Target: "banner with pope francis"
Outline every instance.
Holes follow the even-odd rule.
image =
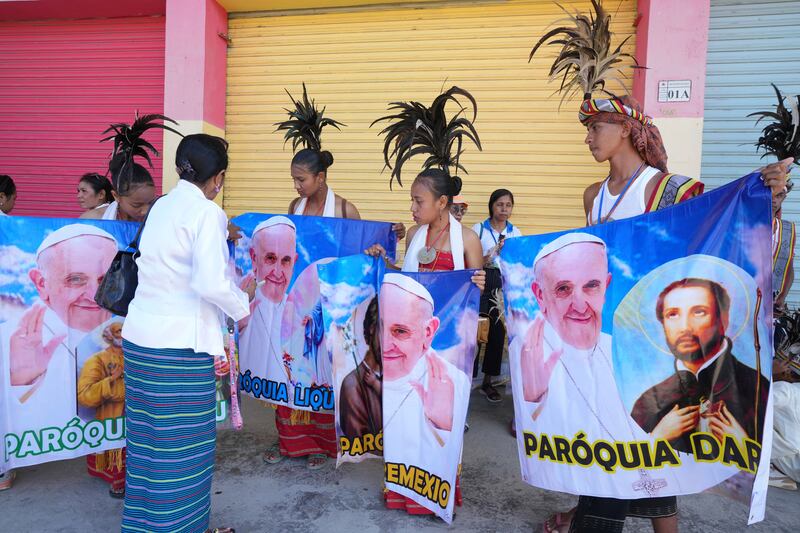
[[[378,292],[379,334],[382,365],[384,476],[391,508],[394,500],[407,498],[432,511],[449,524],[453,519],[455,502],[460,496],[458,481],[476,345],[480,291],[471,281],[472,269],[448,272],[389,272],[383,276]]]
[[[327,346],[332,355],[337,437],[339,448],[337,464],[384,457],[388,504],[408,498],[450,523],[457,494],[457,485],[476,344],[480,292],[471,280],[472,271],[408,273],[386,271],[382,260],[361,254],[318,265]]]
[[[0,430],[3,436],[0,471],[124,447],[125,443],[124,405],[124,369],[121,345],[122,321],[94,303],[95,290],[118,250],[125,249],[137,230],[136,224],[112,221],[9,217],[0,217],[0,401]]]
[[[750,505],[749,523],[763,519],[771,443],[770,386],[772,347],[772,215],[770,193],[756,173],[669,209],[579,230],[507,240],[501,254],[519,456],[523,480],[538,487],[583,495],[631,499],[689,494],[712,490]]]
[[[15,468],[122,448],[125,444],[125,392],[124,360],[121,347],[124,318],[113,316],[93,302],[97,287],[118,250],[126,249],[139,227],[133,222],[16,217],[0,217],[0,433],[0,472]],[[230,391],[227,360],[219,357],[215,362],[217,378],[217,427],[230,427]]]
[[[337,466],[345,462],[358,462],[372,458],[382,459],[383,453],[383,365],[381,355],[378,292],[385,267],[382,259],[360,254],[318,265],[323,319],[327,348],[332,358],[332,380],[335,404],[335,424],[338,445]]]
[[[331,356],[326,347],[317,266],[345,256],[362,253],[369,246],[378,243],[384,246],[390,256],[394,256],[397,242],[390,223],[306,216],[257,214],[249,213],[234,218],[233,222],[241,228],[243,236],[236,245],[235,254],[236,273],[243,286],[255,279],[257,283],[256,297],[251,304],[251,315],[239,324],[239,387],[247,394],[264,401],[302,411],[329,412],[334,409]]]

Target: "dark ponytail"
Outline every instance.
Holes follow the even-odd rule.
[[[489,218],[492,218],[493,214],[493,206],[501,197],[505,196],[509,196],[511,199],[512,207],[514,204],[514,197],[512,192],[506,189],[497,189],[491,193],[488,205],[489,211]]]
[[[334,158],[330,151],[320,151],[308,148],[304,148],[296,153],[293,158],[291,164],[293,166],[301,166],[305,168],[310,172],[315,175],[321,172],[327,172],[327,169],[334,163]]]
[[[453,197],[461,193],[462,185],[462,180],[457,176],[451,176],[446,172],[436,168],[431,168],[425,170],[418,175],[415,182],[424,184],[433,194],[437,198],[445,195],[448,199],[448,206],[452,203]]]
[[[229,163],[227,151],[228,143],[222,138],[206,134],[194,134],[183,137],[177,149],[175,162],[180,178],[196,184],[201,185],[227,168]]]
[[[86,173],[81,177],[80,182],[86,182],[97,195],[102,191],[104,194],[103,202],[109,202],[113,201],[111,182],[104,176],[98,173]]]
[[[5,194],[6,198],[16,195],[16,186],[12,178],[8,175],[0,175],[0,193]]]
[[[154,181],[148,170],[140,164],[136,163],[125,152],[120,152],[112,158],[109,164],[109,169],[112,187],[120,196],[127,196],[135,189],[141,186],[155,186]]]

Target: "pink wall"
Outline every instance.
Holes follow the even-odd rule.
[[[228,33],[228,13],[214,0],[205,0],[207,5],[205,42],[206,46],[205,76],[204,120],[222,129],[225,128],[226,87],[227,69],[227,41],[218,35]]]
[[[33,1],[28,0],[24,1],[0,1],[0,20],[5,21],[53,19],[106,18],[155,15],[164,15],[166,0],[111,1],[107,0],[39,0]]]
[[[164,16],[60,21],[0,22],[0,85],[2,92],[0,109],[0,172],[11,175],[17,184],[19,193],[14,215],[75,216],[81,212],[75,197],[75,189],[81,175],[87,172],[106,172],[112,145],[98,142],[111,122],[132,122],[136,110],[142,113],[162,113],[164,100]],[[161,157],[156,157],[151,172],[160,190],[161,181]],[[147,140],[161,151],[162,134],[148,135]]]
[[[224,129],[225,112],[226,64],[227,43],[218,33],[227,33],[227,12],[214,0],[170,0],[167,5],[165,90],[165,113],[177,120],[193,120],[204,121]]]
[[[639,0],[638,7],[640,18],[637,28],[636,55],[639,64],[647,69],[638,69],[635,74],[633,94],[642,104],[647,113],[655,118],[672,117],[699,118],[703,116],[707,48],[710,10],[710,0]],[[692,80],[692,90],[690,102],[658,103],[658,84],[664,80]]]

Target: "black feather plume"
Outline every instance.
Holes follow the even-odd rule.
[[[762,158],[771,155],[776,156],[778,160],[792,158],[795,164],[800,164],[800,94],[792,97],[784,97],[778,88],[772,83],[777,99],[774,111],[762,111],[749,114],[748,117],[758,116],[756,125],[764,119],[772,119],[773,121],[765,126],[762,131],[761,136],[755,144],[758,150],[764,150]]]
[[[561,78],[560,86],[557,92],[562,94],[561,102],[581,91],[584,99],[590,98],[593,91],[599,90],[612,95],[606,88],[607,82],[614,81],[624,88],[621,77],[625,77],[618,65],[628,59],[636,66],[636,60],[629,54],[621,51],[628,38],[622,41],[615,49],[611,50],[612,33],[610,29],[611,16],[603,9],[602,0],[592,0],[594,12],[588,15],[577,13],[573,15],[556,2],[559,8],[566,13],[568,17],[557,22],[569,22],[573,25],[553,28],[540,38],[531,51],[529,57],[529,63],[537,51],[544,44],[557,46],[561,48],[549,71],[549,82]]]
[[[301,101],[295,100],[290,93],[286,91],[294,105],[294,109],[285,109],[290,119],[273,124],[278,127],[275,131],[285,131],[284,140],[284,145],[291,140],[293,152],[297,152],[297,147],[301,145],[312,150],[321,151],[321,141],[322,129],[326,126],[332,126],[338,129],[346,125],[330,118],[324,117],[325,107],[320,110],[316,107],[315,100],[309,99],[305,85],[303,82],[303,97]]]
[[[419,102],[392,102],[388,108],[393,114],[382,117],[374,121],[372,125],[386,120],[391,123],[378,134],[385,135],[384,150],[385,168],[392,169],[390,186],[395,178],[402,187],[401,174],[403,164],[413,157],[419,155],[428,155],[423,165],[423,170],[435,167],[449,173],[451,168],[456,172],[461,171],[468,173],[459,160],[465,138],[471,141],[482,151],[478,134],[473,124],[477,116],[477,105],[473,96],[465,90],[455,86],[437,96],[429,108]],[[471,120],[464,116],[466,109],[459,100],[461,96],[471,103],[473,116]],[[445,107],[451,101],[458,105],[460,109],[448,119]]]
[[[112,177],[112,182],[118,192],[124,192],[130,183],[134,166],[134,158],[138,156],[144,159],[152,169],[153,166],[150,155],[158,156],[158,151],[152,144],[143,138],[146,132],[153,129],[160,129],[172,132],[182,137],[184,136],[178,131],[165,124],[167,122],[177,125],[177,122],[161,114],[147,114],[140,117],[137,110],[133,124],[119,123],[111,124],[102,134],[113,132],[113,134],[101,139],[100,142],[113,140],[113,148],[111,156],[111,162],[117,162],[119,166],[117,172]],[[118,159],[122,159],[121,164]]]

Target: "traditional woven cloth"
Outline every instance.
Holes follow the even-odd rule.
[[[285,456],[292,457],[303,457],[314,454],[322,454],[334,459],[337,455],[337,443],[335,431],[335,420],[334,415],[327,413],[317,413],[292,409],[285,406],[277,406],[275,416],[276,426],[279,435],[280,453]]]
[[[776,297],[784,292],[791,264],[794,257],[794,250],[796,237],[794,223],[776,218],[773,221],[774,228],[773,245],[773,292]]]
[[[211,355],[187,349],[156,349],[141,347],[125,340],[123,347],[125,358],[127,455],[126,489],[122,526],[122,532],[174,533],[179,532],[204,532],[209,525],[210,497],[216,440],[214,360]]]

